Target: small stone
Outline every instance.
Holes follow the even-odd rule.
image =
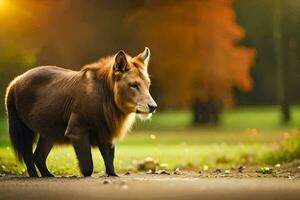
[[[280,168],[281,166],[278,162],[275,166],[276,168]]]
[[[147,170],[152,169],[150,170],[154,171],[157,165],[156,161],[152,158],[150,157],[146,157],[144,160],[143,165],[145,166],[143,166],[145,170]]]
[[[239,166],[238,168],[238,172],[242,173],[245,168],[244,166]]]
[[[225,169],[225,174],[229,174],[230,172],[231,171],[227,169],[226,171]]]
[[[161,170],[157,173],[165,175],[170,175],[170,173],[165,170]]]
[[[148,174],[154,174],[155,171],[154,171],[150,169],[145,173]]]
[[[127,172],[123,175],[130,175],[130,172]]]
[[[109,184],[110,182],[106,180],[105,181],[104,179],[103,184]]]
[[[176,175],[181,175],[183,173],[178,169],[180,168],[176,168],[174,172],[172,173]]]
[[[222,171],[222,170],[218,168],[213,171],[216,173],[221,173]]]

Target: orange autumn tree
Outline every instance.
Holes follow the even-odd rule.
[[[150,2],[143,8],[138,8],[130,13],[128,20],[131,28],[135,28],[136,32],[135,37],[143,44],[147,44],[152,50],[152,67],[149,69],[156,81],[162,96],[160,104],[164,106],[177,107],[184,107],[189,106],[196,98],[201,102],[207,102],[212,100],[224,108],[234,104],[233,87],[236,87],[244,91],[250,91],[253,85],[250,73],[250,69],[255,59],[255,50],[237,45],[240,40],[244,38],[245,34],[244,30],[235,23],[235,14],[230,0],[197,0],[179,1],[159,1],[154,4]]]

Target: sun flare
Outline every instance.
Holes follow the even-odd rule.
[[[5,5],[5,1],[7,0],[0,0],[0,7],[4,6]]]
[[[0,12],[3,12],[5,9],[7,2],[7,0],[0,0]]]

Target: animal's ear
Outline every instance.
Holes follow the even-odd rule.
[[[122,50],[118,52],[115,57],[115,62],[113,68],[115,74],[122,73],[126,71],[128,66],[128,65],[125,52]]]
[[[145,47],[145,49],[140,55],[139,53],[139,58],[143,61],[146,67],[147,67],[150,59],[150,54],[151,56],[150,51],[151,50],[147,47]]]

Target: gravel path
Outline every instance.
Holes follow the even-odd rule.
[[[0,199],[7,200],[15,199],[30,200],[67,199],[73,200],[82,199],[86,200],[93,199],[159,199],[157,200],[166,199],[186,199],[203,199],[207,200],[214,199],[241,199],[245,200],[250,199],[276,199],[280,200],[285,199],[300,199],[300,178],[272,178],[268,177],[260,178],[232,178],[228,177],[210,178],[204,178],[194,173],[182,175],[148,174],[131,174],[127,176],[124,175],[118,178],[97,177],[83,178],[49,178],[45,179],[41,178],[9,177],[0,177]]]

